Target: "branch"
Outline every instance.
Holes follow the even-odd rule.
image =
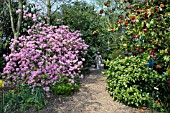
[[[52,7],[56,2],[53,2],[51,6]]]
[[[45,6],[47,4],[43,1],[45,0],[39,0],[44,3]]]
[[[50,26],[51,19],[50,21],[51,17],[51,7],[50,0],[48,0],[46,5],[47,7],[47,15],[49,19],[48,18],[47,22]]]
[[[4,2],[7,6],[9,9],[9,2],[6,0],[4,0]]]
[[[18,17],[17,26],[16,30],[18,30],[15,32],[19,33],[20,31],[22,20],[22,12],[20,13],[19,13]],[[22,0],[19,0],[18,9],[21,9],[23,11],[23,9]]]
[[[50,15],[52,16],[56,13],[59,8],[56,8],[54,12],[53,10],[53,13]]]
[[[11,2],[8,2],[9,7],[8,5],[10,15],[11,25],[13,33],[17,32],[15,30],[14,24],[14,20],[13,18],[12,11]]]

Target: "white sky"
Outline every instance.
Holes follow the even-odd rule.
[[[90,4],[94,4],[96,0],[78,0],[79,1],[85,1]],[[31,2],[36,3],[34,2],[38,3],[42,3],[40,2],[35,2],[38,1],[42,1],[40,0],[28,0],[28,2]],[[43,8],[45,7],[41,7],[44,11],[47,10]],[[72,0],[72,1],[76,1],[76,0]],[[43,5],[44,5],[44,4],[43,3]],[[54,4],[54,6],[55,6],[55,5]]]

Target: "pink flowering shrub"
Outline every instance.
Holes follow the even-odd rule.
[[[10,46],[11,52],[8,56],[4,56],[7,62],[7,63],[4,69],[2,76],[4,80],[5,78],[6,84],[16,84],[19,82],[22,84],[27,85],[31,88],[39,87],[43,87],[43,88],[47,93],[50,92],[50,86],[53,85],[57,84],[58,81],[63,77],[67,77],[69,82],[73,84],[74,84],[74,76],[78,76],[82,77],[81,73],[81,69],[83,66],[83,62],[85,59],[80,57],[84,54],[88,47],[89,46],[85,44],[84,40],[80,38],[81,34],[77,31],[73,32],[70,32],[67,27],[63,25],[59,27],[55,26],[50,26],[46,24],[42,24],[40,23],[30,27],[27,32],[29,32],[27,36],[23,35],[17,40],[13,39]]]

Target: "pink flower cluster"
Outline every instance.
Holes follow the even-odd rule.
[[[74,83],[74,76],[78,76],[82,77],[81,73],[81,69],[83,66],[83,62],[85,59],[81,57],[85,52],[88,48],[88,44],[87,46],[82,38],[80,38],[81,34],[80,35],[79,31],[71,32],[68,29],[68,27],[63,25],[58,28],[57,26],[50,26],[46,24],[36,24],[35,26],[31,26],[29,30],[28,31],[28,36],[23,35],[17,40],[13,39],[10,46],[11,52],[11,54],[7,56],[4,55],[5,58],[7,62],[3,72],[3,78],[6,79],[6,84],[16,83],[20,81],[22,84],[26,84],[30,86],[30,88],[39,87],[43,87],[44,90],[48,92],[50,91],[50,85],[54,85],[63,77],[68,77],[68,81],[72,83]],[[8,79],[12,80],[12,82],[11,83]]]
[[[29,13],[25,10],[24,9],[23,17],[24,19],[31,18],[32,21],[35,22],[37,21],[37,16],[39,12],[36,12],[36,14]]]
[[[16,14],[18,14],[22,12],[21,8],[20,10],[19,8],[17,11],[16,9]]]

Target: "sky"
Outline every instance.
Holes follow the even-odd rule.
[[[79,1],[84,1],[90,4],[94,4],[95,2],[96,1],[98,0],[78,0]],[[41,2],[41,0],[28,0],[28,2],[38,3],[42,3]],[[45,12],[47,10],[43,8],[45,7],[41,7],[44,9]],[[78,1],[76,0],[71,0],[74,1]],[[40,2],[36,2],[39,1],[40,1]],[[57,3],[57,5],[58,5],[58,4]],[[54,4],[54,6],[55,6],[55,5]],[[52,9],[53,11],[53,8]]]
[[[83,0],[89,3],[92,2],[94,2],[94,0]]]
[[[87,1],[85,2],[90,3],[95,1],[97,0],[78,0],[79,1]],[[30,1],[36,1],[34,0],[27,0]],[[76,0],[72,0],[72,1],[76,1]]]

